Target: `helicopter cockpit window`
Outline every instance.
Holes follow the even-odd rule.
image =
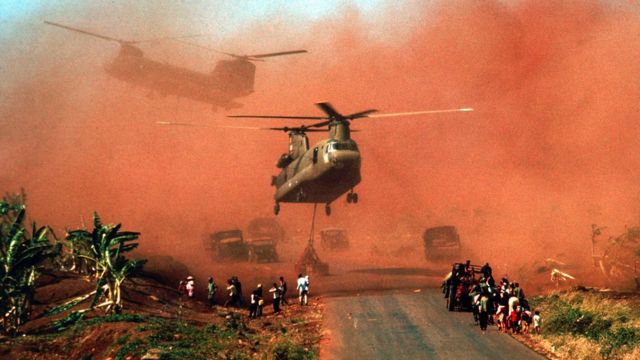
[[[348,150],[357,151],[358,149],[356,144],[352,142],[333,142],[335,143],[331,143],[329,147],[329,151],[342,150]]]

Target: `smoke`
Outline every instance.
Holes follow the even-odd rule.
[[[451,224],[459,227],[463,243],[478,262],[498,258],[498,263],[515,265],[559,254],[587,255],[592,223],[621,227],[638,223],[640,162],[638,130],[640,66],[638,62],[640,22],[637,7],[623,2],[504,2],[443,1],[408,3],[400,7],[384,3],[371,10],[344,5],[327,15],[308,20],[291,18],[288,12],[216,29],[215,22],[238,14],[201,4],[93,3],[44,7],[10,23],[12,31],[0,38],[7,52],[0,56],[0,65],[3,78],[0,133],[0,188],[12,192],[24,186],[29,196],[30,216],[59,230],[81,226],[96,209],[106,221],[124,222],[124,228],[143,231],[142,252],[171,254],[205,266],[209,258],[197,255],[208,232],[229,227],[243,227],[253,217],[271,214],[273,189],[269,185],[276,158],[287,149],[283,134],[216,128],[220,125],[256,125],[250,121],[234,121],[200,103],[155,95],[106,76],[101,67],[117,54],[118,46],[42,25],[45,18],[128,39],[216,31],[212,45],[234,53],[256,53],[305,47],[310,53],[257,63],[256,93],[240,100],[246,106],[234,113],[320,114],[312,103],[329,100],[343,114],[373,108],[386,112],[473,107],[475,112],[410,118],[362,119],[353,123],[363,158],[363,182],[357,189],[361,202],[354,206],[336,202],[331,218],[319,217],[317,226],[345,226],[360,247],[352,254],[364,262],[374,248],[395,249],[403,245],[422,253],[421,232],[428,226]],[[148,57],[207,73],[221,57],[170,41],[143,46]],[[291,233],[300,235],[300,250],[309,229],[310,206],[284,203],[280,219]],[[167,128],[154,125],[157,120],[206,123],[206,128]],[[282,123],[266,121],[258,124],[269,126]]]

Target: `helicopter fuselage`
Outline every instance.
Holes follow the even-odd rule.
[[[111,76],[122,81],[149,89],[161,95],[171,95],[190,99],[229,109],[240,107],[241,104],[233,102],[234,98],[246,96],[253,92],[253,80],[256,66],[248,62],[244,64],[238,64],[234,67],[228,66],[208,74],[190,70],[173,65],[151,60],[131,50],[138,49],[129,45],[129,49],[124,48],[116,58],[105,66],[105,71]],[[244,74],[243,79],[238,78],[238,74]]]
[[[361,180],[360,170],[361,164],[360,153],[356,144],[352,139],[341,140],[327,139],[317,143],[297,158],[292,160],[273,180],[272,185],[276,186],[275,202],[318,203],[329,204],[359,184]]]

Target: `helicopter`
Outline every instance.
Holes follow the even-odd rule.
[[[199,72],[149,59],[144,56],[144,52],[136,45],[142,43],[163,40],[173,40],[197,36],[168,37],[150,40],[126,40],[115,38],[49,21],[44,21],[45,24],[109,41],[117,42],[120,46],[120,50],[116,58],[105,66],[105,70],[108,75],[125,82],[147,88],[164,96],[173,95],[211,104],[213,112],[220,106],[226,110],[242,107],[242,104],[232,101],[236,98],[243,97],[254,92],[255,68],[254,62],[270,57],[306,53],[306,49],[249,55],[240,55],[229,53],[222,53],[233,58],[231,60],[219,60],[210,74]]]
[[[234,118],[323,120],[312,124],[295,127],[284,127],[248,128],[261,130],[282,131],[287,133],[289,138],[289,151],[281,155],[276,165],[281,170],[279,174],[272,177],[271,185],[276,188],[274,214],[278,215],[280,211],[280,203],[324,203],[327,217],[331,214],[331,203],[346,193],[346,203],[358,203],[359,198],[354,189],[361,181],[361,158],[357,144],[351,137],[351,133],[350,122],[363,118],[389,117],[456,112],[468,112],[474,110],[469,108],[377,114],[374,108],[347,115],[340,114],[330,103],[321,102],[316,104],[327,116],[232,115],[228,116]],[[307,132],[328,132],[328,138],[320,141],[310,147]]]

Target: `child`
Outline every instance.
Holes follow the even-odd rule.
[[[540,315],[540,312],[536,310],[534,315],[533,317],[533,321],[534,329],[535,333],[540,334],[541,331],[541,327],[542,319]]]
[[[517,307],[510,313],[509,318],[510,326],[512,334],[516,334],[520,332],[520,324],[521,316],[520,309],[521,308]]]

